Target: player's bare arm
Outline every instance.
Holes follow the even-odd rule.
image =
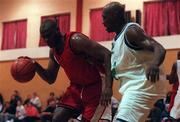
[[[89,56],[94,58],[101,63],[102,63],[105,69],[105,76],[106,74],[105,81],[105,90],[103,91],[102,98],[102,103],[100,104],[107,105],[109,102],[110,104],[112,93],[112,84],[111,69],[111,65],[110,58],[111,60],[111,55],[110,51],[101,45],[95,42],[96,41],[89,40],[89,38],[82,34],[78,33],[76,34],[74,34],[71,39],[71,45],[73,50],[80,53],[83,53]]]
[[[58,71],[60,67],[60,65],[55,61],[52,50],[50,50],[49,55],[49,60],[47,69],[43,68],[39,63],[35,62],[36,66],[36,70],[38,74],[39,74],[41,78],[50,84],[54,83],[57,77]]]
[[[152,60],[151,64],[150,64],[148,69],[147,69],[146,73],[148,80],[152,80],[150,81],[155,82],[158,80],[159,80],[159,67],[162,63],[164,60],[166,52],[163,46],[162,47],[159,43],[149,36],[145,34],[145,33],[141,28],[137,26],[134,26],[129,29],[128,30],[126,34],[127,39],[131,44],[143,49],[143,50],[147,50],[153,52],[154,52],[154,58]]]

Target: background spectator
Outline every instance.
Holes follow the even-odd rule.
[[[47,107],[51,101],[55,101],[56,97],[55,99],[55,95],[54,92],[50,92],[49,97],[47,100]]]
[[[39,97],[36,92],[34,92],[30,101],[38,110],[40,113],[41,111],[41,109],[42,105]]]
[[[46,109],[42,111],[41,114],[41,118],[42,122],[51,122],[52,120],[52,116],[53,118],[54,111],[56,107],[56,100],[52,100],[48,103],[50,104],[45,108]]]
[[[23,105],[21,100],[19,99],[17,102],[16,112],[15,117],[17,118],[17,122],[25,122],[26,112],[24,105]]]

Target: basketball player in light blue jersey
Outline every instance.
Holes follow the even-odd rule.
[[[112,44],[111,69],[113,73],[113,77],[120,82],[120,87],[119,91],[122,95],[121,101],[119,105],[118,111],[115,117],[114,122],[145,122],[150,110],[155,102],[162,97],[165,97],[165,93],[163,84],[165,83],[160,79],[164,79],[164,76],[160,66],[163,63],[166,52],[162,45],[161,45],[145,33],[143,29],[139,25],[135,23],[125,23],[125,13],[124,6],[117,2],[111,2],[104,7],[102,17],[103,15],[103,23],[106,28],[107,32],[115,32],[116,34]]]

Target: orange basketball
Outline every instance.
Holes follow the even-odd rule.
[[[20,57],[14,61],[11,67],[11,74],[16,81],[23,83],[27,82],[31,80],[32,80],[35,75],[35,67],[34,63],[33,63],[31,58],[27,57],[24,57],[22,56]]]

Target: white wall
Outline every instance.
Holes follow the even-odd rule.
[[[16,59],[18,56],[25,55],[35,58],[41,58],[48,57],[48,53],[49,49],[46,47],[40,48],[38,47],[39,39],[39,35],[40,17],[46,15],[57,14],[61,13],[70,12],[71,14],[71,30],[74,31],[76,26],[76,0],[0,0],[0,13],[1,11],[0,18],[0,45],[1,47],[2,31],[2,22],[7,21],[17,20],[20,19],[25,19],[25,17],[28,21],[27,40],[27,48],[25,49],[21,49],[4,51],[0,50],[0,61],[11,60]],[[89,35],[89,15],[90,9],[97,8],[101,8],[106,4],[112,1],[118,1],[126,5],[126,10],[134,10],[138,9],[143,10],[143,1],[151,1],[149,0],[84,0],[83,3],[83,17],[82,32],[87,35]],[[155,39],[159,42],[167,49],[175,49],[180,48],[180,35],[173,35],[175,36],[155,37]],[[111,45],[111,41],[107,41],[109,42],[101,42],[103,45],[110,49]]]
[[[91,9],[98,8],[103,8],[103,6],[104,6],[108,3],[113,1],[117,1],[123,4],[125,4],[125,9],[128,10],[133,10],[131,11],[135,10],[139,9],[139,10],[143,11],[143,2],[150,1],[154,1],[152,0],[84,0],[83,3],[84,1],[83,8],[83,27],[87,27],[85,28],[83,28],[83,33],[87,35],[89,35],[89,26],[90,28],[89,23],[90,23],[89,20],[90,22],[89,14]],[[158,0],[154,0],[156,1]]]
[[[38,47],[39,39],[40,36],[39,33],[40,22],[41,16],[56,14],[67,13],[65,12],[71,13],[71,19],[70,28],[71,30],[75,30],[76,19],[76,0],[0,0],[0,13],[1,11],[0,18],[0,46],[2,42],[2,22],[14,21],[15,20],[27,19],[28,20],[27,27],[27,42],[26,46],[27,48],[31,48]]]
[[[48,58],[49,54],[49,48],[47,47],[43,47],[39,48],[31,48],[23,49],[13,50],[1,51],[0,54],[0,61],[14,60],[15,59],[20,56],[28,56],[34,58]],[[176,35],[174,36],[169,36],[159,37],[155,37],[153,38],[165,47],[165,49],[175,49],[180,48],[180,45],[176,43],[180,41],[180,35]],[[100,44],[101,44],[110,50],[111,49],[111,45],[112,41],[103,41],[105,42],[100,42]]]

